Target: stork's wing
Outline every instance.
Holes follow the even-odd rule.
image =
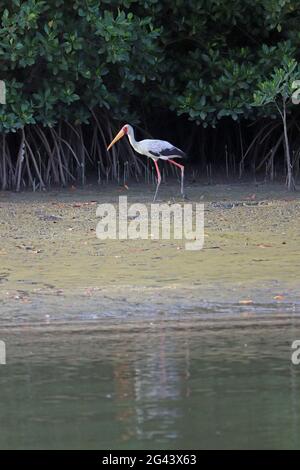
[[[141,142],[147,147],[147,151],[152,155],[158,158],[162,158],[163,160],[164,156],[167,159],[172,157],[175,158],[186,158],[186,154],[181,150],[166,141],[158,140],[147,139]]]
[[[187,157],[185,153],[181,150],[174,146],[170,147],[172,148],[166,148],[161,150],[160,154],[161,156],[170,157],[176,157],[185,158]]]

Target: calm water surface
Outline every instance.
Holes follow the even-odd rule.
[[[300,367],[291,364],[291,342],[300,338],[300,320],[298,315],[278,310],[274,312],[245,310],[237,315],[206,315],[196,311],[183,315],[155,315],[145,320],[141,314],[130,318],[78,318],[74,321],[20,321],[0,325],[0,339],[6,340],[7,364],[0,367],[0,448],[101,449],[286,448],[300,448]]]

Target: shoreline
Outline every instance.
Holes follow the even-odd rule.
[[[101,307],[117,304],[139,304],[147,309],[146,298],[155,310],[172,308],[172,304],[184,307],[208,302],[237,304],[247,299],[253,304],[270,304],[295,305],[299,309],[300,263],[299,245],[300,239],[300,194],[288,192],[282,185],[273,184],[257,185],[246,183],[206,185],[187,185],[188,202],[203,202],[205,207],[205,238],[204,249],[197,251],[185,251],[182,245],[185,241],[171,240],[100,240],[96,238],[95,231],[97,223],[96,211],[97,203],[110,202],[116,204],[120,195],[128,195],[128,203],[141,202],[150,205],[153,195],[153,185],[133,184],[127,189],[113,185],[87,187],[80,189],[53,190],[41,193],[20,192],[0,192],[0,311],[20,310],[35,305],[37,297],[58,298],[62,311],[77,302],[77,308],[84,309],[91,297]],[[158,202],[183,202],[178,195],[178,182],[169,182],[162,187]],[[47,300],[41,310],[47,310]]]

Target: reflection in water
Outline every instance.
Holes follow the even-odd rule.
[[[144,439],[159,438],[160,436],[175,439],[177,435],[175,423],[180,414],[176,404],[184,392],[183,374],[188,378],[188,362],[182,364],[183,354],[176,358],[176,345],[167,339],[166,325],[158,322],[156,331],[149,343],[149,333],[141,332],[139,338],[144,348],[140,351],[134,349],[119,362],[114,367],[115,388],[117,398],[121,406],[117,408],[119,412],[116,416],[116,420],[121,422],[126,429],[121,437],[124,442],[130,440],[134,434],[139,438]],[[159,420],[161,424],[157,430],[151,425]]]
[[[149,323],[138,319],[122,321],[110,320],[71,323],[22,325],[0,330],[0,337],[6,340],[8,365],[0,367],[0,448],[96,448],[100,449],[161,448],[169,449],[216,448],[299,448],[299,402],[300,368],[292,365],[290,359],[292,341],[300,337],[298,316],[273,316],[260,314],[243,318],[216,318],[203,320],[200,315],[182,318],[153,318]]]

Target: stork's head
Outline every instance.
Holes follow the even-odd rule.
[[[131,132],[132,128],[129,124],[125,124],[119,132],[112,141],[107,148],[108,151],[118,140],[119,140],[126,135]]]

